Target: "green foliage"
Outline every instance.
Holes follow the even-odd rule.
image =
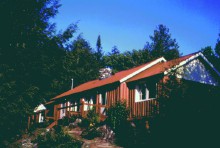
[[[55,17],[60,6],[59,0],[33,0],[23,0],[21,3],[20,0],[2,0],[0,3],[0,17],[4,20],[0,24],[0,36],[1,40],[0,49],[0,101],[0,107],[1,113],[6,116],[0,116],[0,131],[8,135],[0,135],[0,141],[7,140],[20,134],[27,126],[27,121],[28,115],[32,114],[35,107],[40,103],[47,101],[52,97],[69,89],[71,78],[74,78],[74,86],[76,86],[90,80],[98,78],[98,72],[100,68],[107,66],[112,67],[114,72],[128,69],[150,61],[160,56],[164,56],[168,59],[172,59],[179,56],[178,45],[175,39],[171,39],[171,35],[168,28],[162,25],[157,26],[159,27],[154,32],[154,36],[151,36],[152,43],[147,43],[146,48],[139,50],[134,50],[121,53],[116,46],[112,48],[112,53],[103,56],[100,34],[97,40],[97,51],[94,51],[86,40],[80,36],[73,41],[71,39],[78,28],[76,24],[69,25],[66,30],[57,34],[55,25],[48,20]],[[89,127],[91,123],[96,124],[98,120],[96,117],[89,117],[83,121],[84,127]],[[215,54],[219,55],[219,40],[218,38],[215,50]],[[121,122],[115,121],[113,115],[111,121],[113,127]],[[218,57],[214,63],[218,63],[220,58]],[[219,64],[214,64],[219,68]]]
[[[34,142],[37,143],[39,148],[47,148],[54,147],[58,148],[65,147],[72,147],[77,148],[81,147],[82,143],[81,141],[76,140],[69,135],[63,132],[63,131],[61,127],[57,128],[55,129],[57,130],[54,130],[47,132],[43,134],[40,134]]]
[[[119,71],[126,70],[133,67],[141,65],[141,64],[149,62],[152,58],[150,55],[148,50],[142,49],[144,50],[137,50],[127,51],[123,53],[121,53],[118,51],[113,51],[107,55],[106,54],[103,58],[103,62],[104,60],[105,65],[112,68],[114,73]]]
[[[71,123],[75,122],[77,118],[82,118],[80,116],[76,116],[74,115],[69,118],[69,122]]]
[[[87,114],[86,118],[83,118],[81,124],[80,122],[79,126],[86,129],[89,129],[96,126],[99,122],[100,124],[100,118],[98,114],[96,113],[96,109],[94,108],[90,110],[89,110]]]
[[[176,41],[176,39],[172,39],[171,36],[170,32],[169,34],[169,29],[164,25],[160,24],[157,28],[158,29],[154,30],[154,35],[152,36],[150,36],[150,38],[152,41],[151,43],[149,42],[146,43],[145,48],[145,49],[149,50],[151,54],[154,58],[158,58],[163,56],[164,57],[168,60],[178,58],[180,55],[179,51],[179,47]]]
[[[115,135],[115,142],[120,145],[123,146],[127,146],[128,142],[127,142],[129,138],[132,134],[131,133],[132,129],[130,124],[129,123],[127,119],[128,119],[129,111],[126,106],[126,102],[117,102],[107,110],[107,114],[106,125],[108,126],[114,131]]]
[[[58,124],[64,126],[68,126],[70,122],[69,123],[70,118],[66,116],[62,117],[64,118],[58,120]]]
[[[96,113],[96,109],[94,106],[92,109],[88,111],[87,117],[86,117],[92,126],[96,126],[100,121],[100,118],[98,113]]]
[[[185,80],[182,79],[180,80],[175,77],[176,73],[172,72],[169,76],[169,79],[163,84],[161,89],[163,92],[160,97],[159,100],[160,107],[159,108],[160,114],[159,114],[150,120],[150,136],[152,145],[156,147],[166,146],[169,147],[174,147],[180,143],[182,143],[184,148],[190,145],[194,146],[204,146],[204,144],[210,144],[217,143],[218,140],[214,140],[216,132],[215,131],[218,127],[217,123],[219,123],[216,118],[218,115],[215,113],[219,112],[217,105],[219,101],[218,96],[220,96],[219,89],[218,87],[203,84]],[[212,98],[212,101],[208,101],[207,98]]]
[[[105,66],[103,65],[102,64],[102,59],[103,61],[102,57],[103,59],[103,54],[101,42],[101,36],[99,35],[97,39],[96,47],[97,49],[95,53],[96,58],[97,62],[101,65],[99,66]]]
[[[88,128],[82,132],[81,136],[86,139],[90,140],[96,138],[97,137],[101,137],[102,136],[102,132],[98,130],[100,129],[96,127],[91,127],[93,128]]]
[[[201,49],[201,51],[206,58],[211,62],[218,71],[220,71],[220,63],[219,65],[220,61],[220,58],[217,52],[218,52],[219,49],[216,48],[220,48],[220,43],[219,40],[216,44],[215,51],[215,53],[211,46],[207,46],[207,47]]]
[[[83,118],[81,123],[79,123],[79,125],[80,127],[85,129],[89,128],[90,124],[89,119],[85,118]]]
[[[0,135],[0,140],[5,139],[7,140],[14,137],[27,127],[27,123],[28,115],[32,114],[34,109],[38,104],[43,102],[47,99],[56,94],[63,91],[58,84],[62,83],[59,72],[62,71],[61,61],[65,55],[65,51],[63,45],[71,36],[64,35],[68,32],[72,34],[76,29],[74,25],[70,27],[62,34],[56,35],[54,25],[49,22],[49,19],[55,16],[60,5],[58,0],[32,1],[28,0],[24,0],[21,2],[17,0],[2,0],[0,3],[0,17],[5,20],[0,25],[1,34],[0,35],[1,40],[0,49],[0,80],[1,84],[0,89],[1,92],[0,97],[0,103],[5,105],[1,105],[0,109],[5,116],[0,116],[1,123],[0,124],[0,131],[4,133],[8,133],[7,136],[3,135]]]
[[[106,124],[115,132],[117,132],[119,128],[123,126],[123,123],[127,122],[128,114],[129,116],[129,111],[126,106],[126,102],[119,102],[121,101],[117,102],[107,110],[107,115]]]
[[[139,147],[155,147],[150,145],[150,133],[148,129],[146,129],[146,119],[134,119],[134,120],[126,122],[121,128],[117,135],[116,136],[115,142],[121,146],[128,148]]]
[[[146,128],[146,119],[136,119],[132,121],[128,121],[129,110],[126,107],[126,102],[117,102],[116,104],[112,106],[108,109],[107,114],[108,118],[106,120],[106,124],[114,131],[115,135],[115,143],[123,147],[144,147],[149,146],[149,138],[150,134],[148,130]]]
[[[81,127],[85,129],[82,133],[82,135],[80,135],[84,138],[89,139],[94,139],[95,137],[99,137],[101,136],[101,132],[98,129],[98,125],[100,122],[100,118],[98,114],[97,115],[96,110],[94,107],[93,109],[88,111],[87,116],[87,117],[82,119],[82,122],[78,125]]]
[[[85,39],[80,36],[78,36],[76,40],[75,39],[69,47],[68,51],[66,52],[66,56],[63,62],[64,70],[62,74],[61,75],[67,83],[63,85],[69,88],[66,86],[70,86],[68,82],[72,79],[70,78],[74,78],[74,86],[81,84],[90,80],[98,78],[98,74],[99,66],[98,62],[97,62],[95,53],[92,49],[89,44]]]

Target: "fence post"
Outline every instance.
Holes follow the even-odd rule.
[[[30,116],[28,116],[28,129],[27,127],[28,131],[30,127],[31,122],[30,124]]]
[[[96,103],[95,110],[96,108],[96,112],[98,115],[99,111],[99,103]]]
[[[84,102],[85,101],[81,100],[81,116],[84,117]]]

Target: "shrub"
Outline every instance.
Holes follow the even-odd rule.
[[[129,114],[129,111],[126,106],[126,102],[116,102],[116,104],[110,107],[107,111],[107,117],[106,122],[107,126],[108,126],[114,131],[116,140],[115,142],[120,145],[123,146],[127,146],[128,142],[131,138],[128,137],[132,135],[132,133],[133,129],[127,119]]]
[[[75,116],[71,116],[69,119],[70,124],[71,123],[75,122],[75,120],[79,117]]]
[[[82,132],[81,136],[86,139],[90,139],[89,140],[93,139],[97,137],[101,137],[102,136],[102,132],[97,128],[93,127],[94,128],[87,129]]]
[[[65,116],[62,118],[62,125],[64,126],[68,126],[69,124],[69,118]]]
[[[77,124],[82,128],[86,128],[84,129],[89,128],[90,124],[89,120],[87,118],[83,118],[81,123]]]
[[[91,125],[94,126],[98,123],[100,122],[100,120],[99,116],[96,112],[95,109],[96,111],[95,106],[93,109],[88,111],[87,118]]]
[[[118,101],[120,102],[116,102],[116,104],[110,107],[107,111],[107,115],[106,124],[115,132],[117,132],[118,128],[120,128],[126,121],[127,123],[128,114],[129,116],[129,111],[126,107],[126,102],[122,102]]]
[[[66,147],[81,147],[82,143],[82,142],[77,140],[73,138],[69,135],[63,132],[62,127],[58,126],[56,126],[52,131],[45,133],[39,135],[35,141],[38,145],[39,148],[48,148],[53,147],[57,148]]]
[[[99,128],[97,128],[100,122],[100,120],[99,115],[95,112],[95,108],[92,108],[94,109],[88,111],[87,117],[82,119],[82,121],[79,125],[80,127],[85,128],[85,129],[82,134],[82,137],[88,139],[94,139],[95,137],[99,137],[103,134],[100,133],[102,132],[97,129]]]
[[[95,112],[95,108],[93,108],[93,109],[88,111],[86,118],[83,118],[81,123],[79,125],[80,127],[84,128],[88,129],[87,128],[91,129],[90,128],[97,126],[98,123],[100,123],[99,115]]]

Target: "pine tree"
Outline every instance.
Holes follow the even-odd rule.
[[[0,49],[0,83],[1,81],[0,90],[0,107],[1,113],[5,116],[0,116],[0,131],[8,134],[0,135],[0,146],[2,139],[7,140],[22,131],[27,127],[27,119],[28,115],[32,114],[34,108],[45,100],[52,96],[55,90],[60,91],[58,86],[62,78],[59,76],[62,69],[62,61],[65,54],[64,44],[70,39],[75,31],[76,27],[75,25],[70,25],[63,33],[55,34],[55,24],[50,23],[49,19],[54,17],[57,13],[60,6],[59,0],[2,0],[0,3],[0,17],[2,20],[0,24],[0,36],[1,40]]]
[[[120,52],[117,46],[113,46],[110,54],[112,55],[116,55],[121,53]]]
[[[156,58],[164,56],[167,60],[174,59],[174,58],[178,58],[180,55],[179,51],[179,47],[176,41],[176,39],[172,39],[171,36],[170,32],[169,34],[169,29],[165,26],[161,24],[161,25],[158,26],[156,30],[154,30],[154,35],[152,36],[150,36],[151,41],[152,41],[151,43],[149,42],[146,43],[145,48],[146,49],[150,50],[150,52],[153,58]]]
[[[97,39],[96,48],[97,49],[95,55],[96,53],[96,58],[101,68],[102,65],[103,67],[103,61],[102,57],[103,59],[103,54],[101,42],[101,36],[99,35]]]
[[[96,79],[98,78],[99,64],[96,58],[96,54],[90,46],[88,42],[81,36],[78,36],[76,40],[73,41],[69,51],[68,50],[67,55],[65,58],[63,66],[64,66],[64,70],[62,74],[60,74],[64,77],[66,84],[62,85],[64,86],[62,87],[69,88],[69,83],[68,83],[71,78],[74,78],[74,85],[76,86],[90,80]]]

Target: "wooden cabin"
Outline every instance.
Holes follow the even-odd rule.
[[[167,61],[162,57],[145,64],[126,70],[110,75],[101,79],[93,80],[80,85],[57,96],[51,99],[51,101],[45,104],[47,109],[46,114],[47,114],[46,118],[52,120],[56,121],[66,116],[76,115],[80,115],[84,117],[89,110],[95,107],[96,108],[96,112],[100,114],[100,116],[104,118],[106,114],[106,109],[112,105],[117,101],[121,100],[125,100],[127,102],[127,106],[130,110],[130,118],[137,117],[150,117],[155,114],[159,113],[158,107],[158,103],[157,99],[159,96],[161,91],[161,86],[171,71],[177,71],[176,77],[192,82],[198,83],[206,85],[219,86],[220,80],[220,74],[209,61],[205,58],[203,54],[199,52],[185,56],[169,61]]]

